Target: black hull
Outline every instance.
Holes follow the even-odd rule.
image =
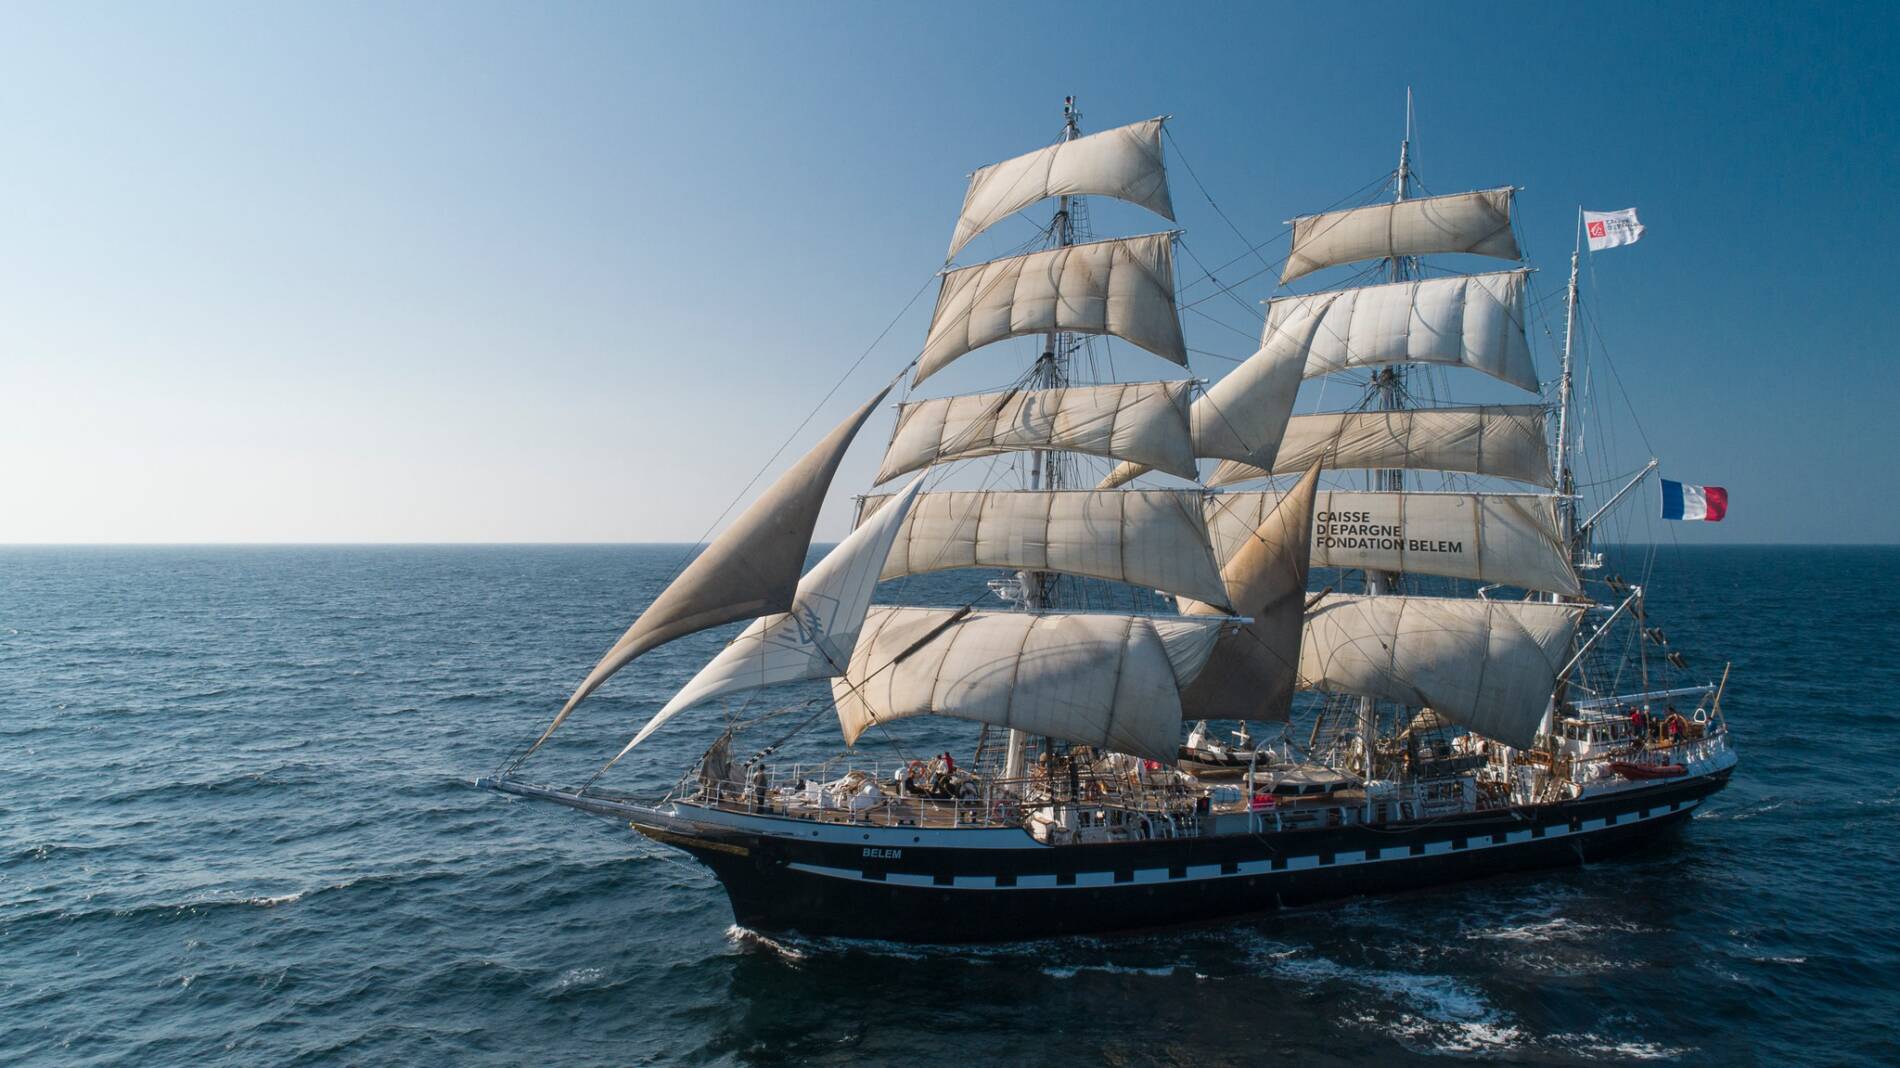
[[[934,943],[993,941],[1185,924],[1360,895],[1400,891],[1514,872],[1571,866],[1624,853],[1684,825],[1702,800],[1727,784],[1726,771],[1648,786],[1605,797],[1411,824],[1065,846],[1022,848],[1022,832],[974,832],[1013,836],[1002,849],[969,844],[932,847],[932,833],[891,829],[843,838],[827,828],[825,842],[731,825],[708,827],[689,817],[633,822],[643,833],[691,853],[715,873],[728,893],[737,923],[757,930]],[[792,825],[802,822],[750,816],[738,823]]]

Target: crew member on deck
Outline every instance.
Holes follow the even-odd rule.
[[[1647,733],[1648,717],[1646,711],[1640,706],[1636,706],[1630,713],[1629,717],[1632,734],[1639,745]]]
[[[765,765],[762,763],[754,767],[751,777],[752,797],[755,812],[762,812],[766,810],[767,795],[769,776]]]

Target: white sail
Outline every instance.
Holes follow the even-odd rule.
[[[956,568],[996,567],[1087,576],[1161,590],[1224,606],[1227,602],[1220,573],[1210,551],[1200,492],[1167,490],[1116,492],[1066,490],[1062,491],[957,491],[924,493],[911,509],[884,565],[881,580]],[[881,495],[864,498],[861,517],[876,516],[889,498]]]
[[[690,680],[635,736],[614,759],[618,760],[682,710],[726,694],[799,680],[842,675],[860,634],[878,578],[878,571],[921,488],[925,476],[920,475],[890,500],[889,507],[860,525],[800,580],[790,611],[756,619]]]
[[[1273,467],[1292,412],[1306,360],[1302,347],[1269,343],[1273,336],[1270,332],[1259,350],[1196,398],[1190,408],[1190,428],[1195,456],[1221,458],[1260,467]],[[1149,466],[1130,461],[1117,466],[1096,488],[1111,489],[1148,472]]]
[[[1271,301],[1265,344],[1303,347],[1304,377],[1309,378],[1350,368],[1405,363],[1434,363],[1467,366],[1533,393],[1539,384],[1526,336],[1525,272],[1508,271],[1476,275],[1411,281],[1282,298]]]
[[[1292,244],[1281,278],[1282,285],[1321,268],[1363,260],[1443,253],[1471,253],[1507,259],[1522,258],[1511,228],[1511,187],[1405,200],[1304,217],[1294,220]]]
[[[1408,469],[1450,471],[1505,478],[1546,487],[1553,485],[1545,437],[1544,408],[1534,405],[1490,405],[1474,407],[1331,413],[1291,418],[1269,473],[1280,474],[1302,471],[1317,459],[1326,469]],[[1205,484],[1218,487],[1264,476],[1268,470],[1235,461],[1224,461]]]
[[[663,643],[721,624],[787,610],[792,603],[818,513],[841,458],[861,426],[892,388],[887,385],[778,479],[665,588],[593,668],[529,751],[540,746],[584,698],[629,662]]]
[[[1556,497],[1519,494],[1433,493],[1353,491],[1319,491],[1312,526],[1312,566],[1433,575],[1570,594],[1581,592],[1578,578],[1567,557],[1556,517]],[[1206,499],[1207,525],[1216,558],[1226,564],[1283,496],[1254,490],[1213,495]]]
[[[1161,381],[1016,390],[909,402],[901,406],[896,431],[876,480],[879,484],[904,473],[945,461],[1037,449],[1056,449],[1138,461],[1192,480],[1198,474],[1187,423],[1189,381]]]
[[[1175,306],[1172,236],[1164,233],[1066,246],[969,267],[946,273],[913,386],[969,351],[1007,338],[1058,331],[1113,335],[1185,367],[1187,356]]]
[[[1571,604],[1332,594],[1307,615],[1300,657],[1301,685],[1325,692],[1369,696],[1413,707],[1429,707],[1444,718],[1485,736],[1518,747],[1530,747],[1550,700],[1556,673],[1562,666],[1583,609]]]
[[[1320,468],[1315,464],[1277,504],[1243,535],[1230,556],[1223,558],[1222,574],[1233,609],[1250,621],[1221,637],[1201,674],[1182,691],[1183,714],[1195,718],[1231,718],[1288,721],[1296,682],[1311,545],[1310,530]],[[1211,615],[1211,607],[1185,601],[1180,608],[1185,615]]]
[[[1160,138],[1163,118],[1156,118],[1059,143],[979,170],[973,174],[946,258],[951,260],[976,234],[1041,199],[1064,195],[1105,195],[1140,205],[1172,221],[1174,216],[1166,179]]]
[[[831,683],[845,740],[852,744],[870,725],[918,715],[951,716],[1170,762],[1176,758],[1181,728],[1180,689],[1201,670],[1224,623],[1220,618],[1192,619],[1099,614],[966,613],[945,609],[879,607],[872,610],[847,674]]]

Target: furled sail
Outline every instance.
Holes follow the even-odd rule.
[[[856,643],[877,582],[879,569],[920,491],[925,475],[920,475],[889,501],[889,506],[860,525],[799,581],[790,611],[757,619],[690,680],[636,735],[614,759],[618,760],[682,710],[726,694],[804,679],[823,678],[843,674]]]
[[[1174,216],[1166,179],[1160,138],[1163,118],[1156,118],[1063,142],[983,168],[973,174],[946,259],[953,259],[976,234],[1041,199],[1064,195],[1106,195],[1142,206],[1172,221]]]
[[[1435,363],[1467,366],[1533,393],[1539,384],[1526,336],[1525,271],[1507,271],[1475,275],[1419,280],[1280,298],[1271,302],[1264,345],[1303,346],[1304,377],[1310,378],[1351,368],[1402,363]]]
[[[852,744],[871,724],[926,714],[966,719],[1169,762],[1176,758],[1181,726],[1180,688],[1201,670],[1225,621],[1220,618],[1156,618],[1110,614],[961,613],[957,610],[898,607],[873,608],[846,675],[831,682],[844,736]]]
[[[1487,737],[1519,747],[1531,747],[1583,610],[1580,605],[1336,594],[1328,596],[1308,615],[1300,655],[1302,684],[1318,691],[1375,697],[1414,707],[1429,707],[1446,719]]]
[[[1059,331],[1114,335],[1185,367],[1188,359],[1175,306],[1172,235],[1164,233],[1066,246],[951,271],[943,276],[938,301],[913,386],[971,350],[1006,338]]]
[[[1515,494],[1320,491],[1312,526],[1312,566],[1424,574],[1571,594],[1580,592],[1578,576],[1567,558],[1556,515],[1556,497]],[[1282,498],[1265,492],[1241,491],[1206,498],[1208,531],[1218,560],[1225,561],[1251,540],[1252,533]]]
[[[1200,491],[1154,490],[1115,492],[1071,490],[1067,491],[957,491],[924,493],[911,509],[882,568],[881,580],[954,568],[996,567],[1081,575],[1157,589],[1220,605],[1228,604],[1220,572],[1211,554]],[[860,521],[882,517],[889,496],[865,497]]]
[[[1057,449],[1139,461],[1192,480],[1198,474],[1187,423],[1189,381],[1182,380],[1016,390],[930,399],[901,405],[895,434],[875,482],[882,483],[910,471],[941,462],[1034,449]]]
[[[1450,471],[1505,478],[1547,487],[1553,484],[1546,445],[1543,408],[1535,405],[1492,405],[1456,408],[1383,410],[1292,417],[1270,470],[1234,461],[1223,462],[1206,483],[1213,487],[1265,476],[1302,471],[1317,459],[1327,469],[1412,469]]]
[[[1190,428],[1195,455],[1236,461],[1259,467],[1273,467],[1292,412],[1307,357],[1300,346],[1271,343],[1274,335],[1268,332],[1261,348],[1196,398],[1190,408]],[[1117,466],[1097,487],[1104,490],[1119,486],[1149,471],[1149,466],[1130,461]]]
[[[627,663],[653,648],[679,637],[722,624],[788,610],[791,605],[819,512],[839,462],[861,426],[889,392],[888,385],[772,484],[744,513],[708,545],[652,603],[594,667],[534,745],[538,747],[568,717],[576,705]]]
[[[1252,620],[1219,638],[1205,668],[1182,692],[1183,715],[1194,718],[1232,718],[1288,721],[1298,673],[1315,496],[1320,467],[1316,462],[1275,508],[1245,534],[1223,567],[1222,574],[1233,609]],[[1219,610],[1210,605],[1182,603],[1186,615],[1211,615]]]
[[[1281,278],[1282,285],[1326,267],[1363,260],[1443,253],[1469,253],[1508,259],[1522,258],[1511,228],[1511,187],[1412,199],[1302,217],[1294,220],[1292,244]]]

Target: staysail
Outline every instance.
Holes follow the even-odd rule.
[[[1228,604],[1220,572],[1211,553],[1200,491],[1156,490],[1105,492],[1086,490],[1034,491],[931,491],[920,496],[904,521],[882,570],[881,579],[959,568],[996,567],[1080,575],[1152,588],[1220,605]],[[881,516],[889,496],[866,496],[860,511],[861,521]]]
[[[1580,592],[1579,578],[1569,561],[1556,517],[1556,498],[1544,495],[1365,491],[1319,491],[1312,527],[1312,566],[1422,574],[1470,580],[1573,595]],[[1210,539],[1218,560],[1229,560],[1282,497],[1254,490],[1209,495],[1205,504]]]
[[[1294,219],[1291,249],[1281,276],[1282,285],[1325,267],[1371,259],[1394,258],[1441,253],[1469,253],[1514,260],[1522,257],[1511,228],[1511,187],[1442,196],[1415,198]]]
[[[1394,283],[1274,299],[1271,303],[1264,345],[1300,348],[1306,378],[1361,367],[1406,363],[1436,363],[1469,367],[1533,393],[1540,388],[1526,334],[1526,273],[1520,270]]]
[[[680,637],[721,624],[785,611],[791,606],[819,512],[838,465],[854,436],[891,389],[887,386],[842,423],[774,483],[723,532],[712,541],[651,604],[593,668],[530,750],[541,745],[569,715],[576,705],[627,663],[653,648]]]
[[[1292,412],[1307,358],[1302,347],[1272,343],[1273,335],[1269,333],[1261,348],[1196,398],[1190,408],[1190,428],[1195,456],[1221,458],[1260,467],[1273,467]],[[1131,461],[1119,465],[1097,487],[1103,489],[1115,488],[1147,472],[1151,467]]]
[[[1166,180],[1161,143],[1162,117],[1058,143],[1024,155],[979,169],[973,174],[946,258],[951,260],[976,234],[1041,199],[1064,195],[1104,195],[1140,205],[1172,221],[1174,216]]]
[[[925,714],[961,718],[1159,760],[1175,760],[1181,727],[1180,689],[1201,670],[1225,621],[1220,618],[1154,618],[1127,615],[985,612],[899,607],[873,608],[846,675],[831,682],[845,741],[852,743],[873,724]]]
[[[936,463],[1034,449],[1056,449],[1138,461],[1192,480],[1198,474],[1186,419],[1190,381],[1153,381],[1018,390],[938,398],[906,403],[900,407],[896,432],[875,481],[880,483]]]
[[[636,735],[614,759],[618,760],[682,710],[726,694],[804,679],[823,678],[843,674],[855,646],[877,582],[879,569],[920,491],[925,476],[920,475],[891,499],[887,508],[860,525],[800,580],[790,611],[757,619],[688,682]]]
[[[1318,459],[1326,469],[1414,469],[1448,471],[1505,478],[1547,487],[1553,483],[1544,431],[1545,410],[1537,405],[1490,405],[1455,408],[1383,410],[1292,417],[1270,471],[1235,461],[1224,461],[1205,484],[1216,487],[1274,474],[1299,472]]]
[[[1315,495],[1320,468],[1316,462],[1273,510],[1250,530],[1221,569],[1229,599],[1238,613],[1252,620],[1219,638],[1205,668],[1182,692],[1183,715],[1193,718],[1231,718],[1288,721],[1298,673]],[[1182,612],[1188,615],[1211,615],[1219,611],[1210,605],[1183,603]]]
[[[1308,613],[1299,661],[1303,686],[1325,692],[1368,696],[1415,707],[1429,707],[1444,718],[1494,740],[1520,747],[1531,747],[1551,696],[1551,688],[1583,612],[1583,606],[1551,603],[1333,594]]]
[[[943,276],[938,301],[913,386],[969,351],[1007,338],[1055,331],[1114,335],[1184,367],[1187,356],[1175,305],[1172,235],[1162,233],[1065,246],[951,271]]]

